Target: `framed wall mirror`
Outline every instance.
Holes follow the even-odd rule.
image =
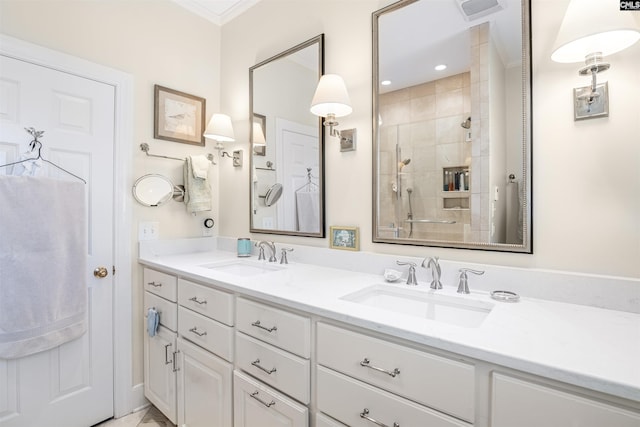
[[[498,0],[493,2],[420,0],[403,0],[373,13],[373,129],[374,139],[373,172],[373,242],[532,253],[531,202],[531,121],[530,9],[529,0]]]
[[[310,112],[310,105],[318,82],[324,71],[324,36],[320,35],[249,68],[251,133],[250,138],[252,142],[251,159],[250,199],[251,218],[250,231],[259,233],[294,235],[312,237],[324,237],[324,132],[321,120]],[[272,197],[276,188],[278,197]]]

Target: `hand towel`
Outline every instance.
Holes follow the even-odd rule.
[[[319,214],[320,210],[319,201],[319,192],[314,191],[310,192],[299,191],[295,194],[297,231],[310,232],[319,232],[320,220]]]
[[[153,307],[148,309],[147,316],[147,332],[150,337],[154,337],[157,332],[159,324],[160,316],[157,310]]]
[[[84,183],[61,181],[48,178],[21,176],[0,176],[0,297],[0,358],[17,358],[53,348],[79,337],[87,331],[87,232]]]
[[[196,155],[194,156],[190,156],[194,178],[207,179],[208,175],[209,167],[211,164],[209,160],[203,155]]]
[[[193,156],[187,156],[184,166],[184,182],[185,190],[184,201],[187,211],[193,213],[203,211],[210,211],[212,208],[212,201],[211,188],[207,178],[195,178],[191,158]]]

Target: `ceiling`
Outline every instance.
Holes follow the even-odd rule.
[[[188,10],[218,25],[223,25],[259,2],[261,0],[173,0],[174,2]]]

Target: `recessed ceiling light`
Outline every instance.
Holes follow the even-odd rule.
[[[440,64],[436,66],[433,68],[437,71],[441,71],[446,69],[447,67],[448,66],[444,64]]]
[[[386,86],[390,85],[391,83],[391,81],[389,80],[383,80],[382,82],[381,80],[381,85]]]

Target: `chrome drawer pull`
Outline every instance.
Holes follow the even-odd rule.
[[[275,326],[269,328],[262,326],[259,320],[256,321],[252,323],[251,324],[251,325],[259,328],[271,333],[272,332],[277,331],[277,327]]]
[[[275,367],[270,370],[269,370],[265,368],[260,365],[260,361],[261,360],[257,359],[250,364],[260,369],[270,375],[271,374],[277,371]]]
[[[360,363],[361,366],[369,368],[386,374],[394,378],[398,375],[400,374],[400,370],[395,367],[393,371],[389,371],[385,369],[370,365],[370,362],[368,358],[364,358]]]
[[[161,287],[162,285],[162,283],[157,283],[154,281],[150,282],[148,282],[148,285],[156,287]]]
[[[360,417],[369,421],[381,427],[388,427],[387,425],[372,418],[368,416],[369,412],[368,408],[364,408],[362,413],[360,413]],[[400,427],[399,423],[394,422],[392,427]]]
[[[189,329],[189,331],[201,337],[207,335],[207,333],[206,331],[202,332],[198,332],[197,330],[197,326],[192,327],[194,328]]]
[[[172,346],[172,343],[168,343],[170,344],[165,345],[165,364],[169,364],[173,362],[169,360],[168,359],[168,348]]]
[[[198,300],[197,296],[195,296],[189,299],[189,300],[194,302],[198,304],[207,304],[207,300],[206,299],[200,300]]]
[[[179,371],[180,370],[179,367],[176,366],[177,360],[177,354],[180,353],[180,350],[179,350],[173,353],[173,364],[172,371],[175,372]]]
[[[276,402],[272,400],[270,403],[266,403],[266,402],[262,400],[258,397],[256,396],[260,393],[257,391],[256,391],[252,393],[251,394],[250,396],[267,407],[270,407],[276,404]]]

